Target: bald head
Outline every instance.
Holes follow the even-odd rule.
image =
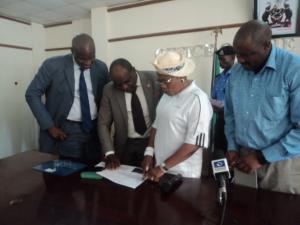
[[[83,69],[89,69],[94,61],[95,59],[95,45],[93,40],[92,37],[87,34],[80,34],[76,36],[75,36],[72,41],[72,48],[71,50],[75,60],[78,65]]]
[[[267,60],[272,48],[271,42],[272,34],[271,30],[267,24],[263,22],[256,20],[252,20],[247,22],[241,26],[234,37],[233,46],[235,50],[238,61],[246,70],[251,70],[257,73],[263,68]]]
[[[126,92],[132,92],[136,90],[136,86],[137,78],[136,71],[129,61],[123,58],[120,58],[113,61],[110,66],[110,74],[112,81],[113,81],[116,88]]]
[[[72,50],[80,51],[84,51],[88,50],[90,51],[94,51],[95,49],[94,41],[93,41],[92,37],[87,34],[82,33],[74,37],[72,41]]]
[[[234,44],[242,40],[246,40],[250,39],[252,42],[256,43],[268,41],[271,41],[272,35],[272,33],[270,27],[265,23],[261,21],[257,20],[252,20],[248,22],[247,22],[241,26],[237,33],[236,34],[234,40]]]

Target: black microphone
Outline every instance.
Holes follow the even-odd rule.
[[[213,154],[213,159],[215,159],[211,161],[212,166],[213,174],[217,182],[219,188],[218,197],[220,204],[222,204],[224,195],[226,198],[227,194],[226,185],[228,179],[232,177],[231,176],[230,174],[227,160],[223,151],[219,150],[216,150]]]

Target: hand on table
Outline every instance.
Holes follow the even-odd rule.
[[[149,170],[150,171],[146,173],[147,180],[148,179],[150,179],[152,181],[158,182],[160,178],[161,177],[162,177],[164,173],[160,167],[161,166],[156,166]]]
[[[106,169],[113,170],[118,169],[116,168],[120,167],[120,162],[118,157],[114,154],[109,154],[111,155],[107,155],[105,158],[105,165]]]
[[[154,164],[153,157],[153,156],[146,155],[145,157],[144,155],[144,158],[141,164],[142,168],[144,172],[144,175],[146,175],[146,174],[149,170],[153,168],[153,162]]]

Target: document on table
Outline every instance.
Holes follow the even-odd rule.
[[[143,174],[141,168],[125,165],[121,165],[118,169],[114,170],[109,170],[105,169],[96,173],[103,177],[115,183],[134,189],[144,182],[145,178],[144,180]],[[105,162],[100,162],[97,166],[105,166]]]

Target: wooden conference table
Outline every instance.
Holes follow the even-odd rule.
[[[67,177],[61,177],[44,174],[33,170],[33,166],[56,158],[57,156],[31,151],[0,160],[0,225],[122,225],[185,225],[218,224],[221,210],[217,203],[215,182],[211,178],[193,179],[185,179],[179,188],[174,192],[168,195],[161,195],[157,185],[147,181],[135,190],[114,184],[104,179],[96,181],[80,179],[79,174],[75,174]],[[243,225],[280,225],[300,225],[300,196],[291,195],[252,189],[238,186],[233,186],[229,192],[225,224],[230,225],[238,224]]]

